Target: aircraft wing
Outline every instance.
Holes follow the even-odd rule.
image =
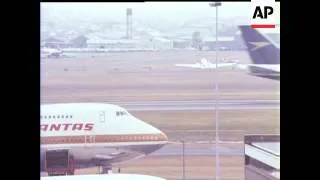
[[[216,69],[218,66],[218,68],[229,67],[233,67],[233,66],[237,64],[235,63],[219,63],[216,67],[216,64],[210,64],[204,65],[197,63],[195,64],[175,64],[175,66],[185,67],[194,68],[209,69]]]
[[[134,174],[95,174],[93,175],[81,175],[63,176],[45,176],[41,177],[41,180],[165,180],[165,179],[158,177],[146,175]]]
[[[196,68],[203,68],[200,64],[196,63],[197,64],[175,64],[175,66],[182,67]]]
[[[280,73],[280,65],[276,65],[262,64],[264,65],[260,64],[252,64],[249,66],[261,68],[269,70]]]
[[[236,65],[236,63],[218,63],[217,65],[215,64],[210,64],[208,67],[208,68],[213,69],[218,68],[216,67],[220,68],[227,67],[232,67]]]
[[[280,73],[280,64],[275,65],[271,64],[237,64],[235,67],[239,69],[248,69],[250,67],[255,67],[271,71],[275,72]]]

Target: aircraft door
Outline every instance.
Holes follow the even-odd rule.
[[[90,145],[94,144],[96,140],[96,136],[94,131],[90,131],[89,133],[89,130],[85,136],[85,147],[90,147]],[[105,113],[104,111],[100,111],[98,117],[99,124],[100,123],[105,123]]]
[[[86,135],[85,138],[85,147],[87,148],[91,147],[89,146],[95,143],[95,135]]]
[[[99,122],[101,123],[105,123],[105,120],[106,116],[105,118],[106,115],[104,111],[100,111],[99,116]]]

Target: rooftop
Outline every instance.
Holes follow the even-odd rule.
[[[276,155],[276,156],[280,156],[280,142],[255,142],[257,143],[253,143],[251,144],[259,148],[269,152]]]
[[[276,155],[270,151],[277,149],[278,148],[274,148],[278,145],[274,144],[271,143],[267,145],[265,144],[257,144],[261,147],[258,147],[254,145],[245,144],[245,155],[264,163],[278,170],[280,170],[280,155]]]

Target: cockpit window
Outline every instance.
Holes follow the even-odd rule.
[[[123,111],[117,111],[116,114],[116,116],[122,116],[127,115],[127,112]]]

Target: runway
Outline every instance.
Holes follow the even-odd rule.
[[[195,100],[193,101],[142,101],[128,102],[120,101],[106,102],[108,103],[120,105],[130,111],[150,111],[154,110],[158,111],[165,110],[210,110],[215,108],[215,100]],[[220,100],[216,103],[218,103],[218,108],[222,110],[241,109],[280,109],[280,100]]]

